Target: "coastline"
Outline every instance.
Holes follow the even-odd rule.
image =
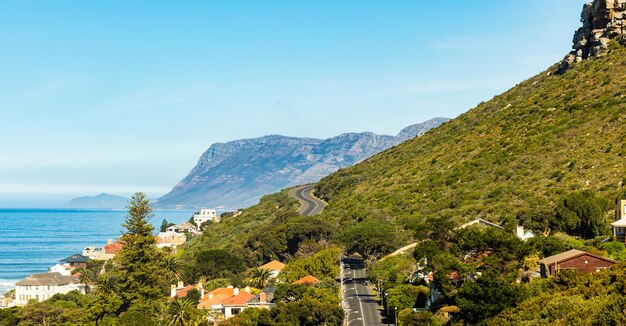
[[[42,208],[23,209],[13,208],[0,208],[0,222],[4,227],[4,235],[0,240],[0,295],[14,288],[16,282],[29,275],[48,272],[48,268],[56,264],[59,260],[76,253],[81,253],[86,246],[104,246],[109,239],[118,239],[122,229],[121,225],[128,211]],[[156,230],[164,219],[176,223],[188,220],[194,211],[159,211],[154,211],[154,216],[151,221]]]

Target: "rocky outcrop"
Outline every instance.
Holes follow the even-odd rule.
[[[609,50],[609,44],[611,40],[615,40],[621,44],[626,46],[626,0],[596,0],[591,3],[585,3],[581,16],[582,27],[575,32],[573,40],[573,50],[563,60],[559,66],[559,72],[563,73],[573,64],[581,61],[606,55]]]
[[[192,208],[207,207],[240,208],[255,204],[265,194],[276,192],[286,187],[314,182],[342,168],[348,167],[402,142],[420,135],[448,120],[444,118],[437,118],[405,128],[396,136],[378,135],[370,132],[360,133],[347,133],[324,140],[318,139],[288,137],[276,135],[214,144],[201,156],[197,164],[188,175],[173,188],[171,192],[160,198],[154,205],[158,208]]]

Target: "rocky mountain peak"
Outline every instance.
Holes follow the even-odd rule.
[[[611,40],[615,40],[626,46],[626,0],[595,0],[584,5],[581,16],[582,27],[575,32],[573,40],[573,50],[564,58],[559,67],[559,72],[563,73],[574,63],[589,59],[603,56],[607,54],[609,50],[609,44]]]

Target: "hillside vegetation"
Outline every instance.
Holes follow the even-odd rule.
[[[317,195],[330,202],[323,216],[345,226],[368,219],[382,219],[408,228],[430,217],[440,216],[452,218],[457,221],[481,218],[501,222],[508,218],[517,218],[523,225],[542,231],[547,230],[560,197],[569,192],[590,189],[613,201],[624,185],[626,145],[626,50],[616,44],[611,44],[611,52],[607,57],[579,63],[562,75],[554,74],[555,66],[523,82],[506,92],[429,132],[422,137],[408,141],[371,158],[360,164],[340,171],[321,180],[316,189]]]

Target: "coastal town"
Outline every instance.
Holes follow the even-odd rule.
[[[195,309],[205,311],[206,321],[216,325],[240,314],[247,309],[271,309],[276,306],[275,295],[277,286],[287,281],[280,274],[288,265],[277,260],[272,260],[250,270],[255,277],[248,286],[240,287],[230,284],[211,285],[212,280],[203,276],[193,283],[187,284],[180,280],[170,286],[169,299],[173,301],[184,299],[195,303]],[[45,273],[29,275],[15,284],[15,289],[7,294],[0,302],[2,308],[25,306],[34,302],[43,302],[54,297],[76,291],[84,295],[97,290],[97,284],[93,282],[93,277],[84,277],[96,265],[100,269],[96,273],[105,273],[107,265],[112,263],[116,255],[124,249],[124,242],[119,240],[110,240],[103,246],[86,246],[81,253],[74,254],[60,260]],[[558,276],[563,272],[577,271],[582,273],[593,274],[610,268],[619,262],[597,254],[576,249],[572,249],[545,257],[537,261],[535,270],[529,270],[520,275],[520,281],[529,282],[534,278],[549,278]],[[168,255],[176,256],[178,247],[186,245],[187,240],[202,235],[204,226],[220,222],[220,217],[214,209],[201,209],[188,220],[178,224],[163,224],[161,231],[154,238],[154,245]],[[428,299],[411,307],[415,312],[428,311],[444,298],[440,284],[436,282],[434,272],[428,272],[418,263],[411,273],[410,278],[418,279],[429,287]],[[617,203],[615,210],[615,221],[611,224],[613,236],[604,240],[604,242],[616,241],[623,242],[626,225],[626,200],[622,200]],[[497,232],[508,232],[504,226],[479,218],[455,227],[456,233],[471,230],[481,232],[491,229]],[[494,253],[494,248],[486,251],[469,251],[463,259],[467,262],[480,263]],[[544,236],[520,226],[513,229],[513,235],[522,241]],[[380,259],[380,263],[411,252],[417,247],[419,243],[412,243]],[[309,274],[290,283],[295,285],[315,286],[320,280]],[[438,309],[448,320],[454,319],[459,307],[444,305]],[[386,291],[383,285],[374,283],[370,289],[382,294]],[[379,303],[386,309],[385,298],[379,296]],[[341,283],[341,292],[345,293],[347,285],[338,278]],[[452,281],[460,276],[454,272],[448,275]],[[481,277],[481,271],[476,271],[471,278]],[[239,213],[230,215],[237,217]]]
[[[129,2],[0,2],[2,86],[0,181],[0,326],[392,326],[626,325],[626,4],[626,0],[480,1],[293,1],[156,2],[141,0]]]

